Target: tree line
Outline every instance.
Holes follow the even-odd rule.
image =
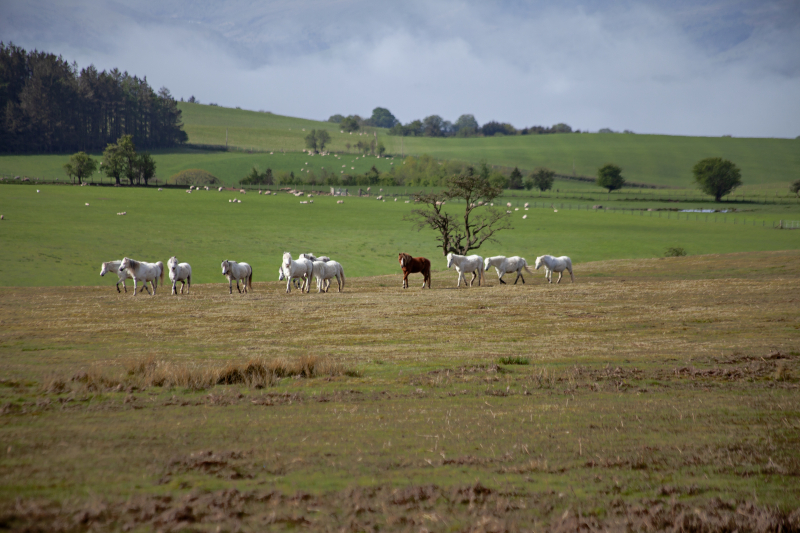
[[[79,70],[77,63],[70,63],[61,56],[39,50],[27,51],[11,43],[0,43],[0,151],[15,153],[33,153],[101,150],[128,134],[138,146],[150,149],[168,147],[188,141],[187,135],[182,129],[181,112],[167,88],[161,88],[157,93],[148,85],[147,80],[115,69],[99,72],[93,65]]]
[[[493,121],[487,122],[481,126],[472,114],[463,114],[453,123],[437,115],[433,115],[412,121],[404,125],[386,108],[377,107],[370,118],[365,119],[357,115],[350,115],[346,117],[340,114],[332,115],[327,121],[339,124],[342,130],[346,132],[354,132],[366,126],[386,128],[390,135],[401,136],[430,137],[468,137],[506,135],[525,135],[540,134],[573,133],[572,129],[568,124],[560,123],[549,127],[543,126],[533,126],[517,129],[512,124]],[[580,133],[579,129],[574,133]]]

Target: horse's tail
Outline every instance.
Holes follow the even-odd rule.
[[[339,268],[339,273],[341,277],[342,287],[342,289],[344,289],[345,283],[345,277],[343,268],[340,263]]]
[[[526,263],[523,267],[528,273],[535,274],[535,270],[531,269],[531,267]]]
[[[485,286],[486,282],[485,275],[485,269],[483,266],[483,264],[481,264],[480,269],[480,281],[481,285]]]
[[[247,282],[248,285],[250,290],[252,291],[252,284],[253,270],[251,266],[250,268],[250,272],[248,277]]]
[[[164,267],[163,262],[159,261],[156,263],[160,270],[159,275],[160,281],[160,283],[163,287],[164,281]]]

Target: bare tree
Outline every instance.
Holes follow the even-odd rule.
[[[503,192],[501,187],[492,186],[488,179],[488,167],[484,165],[483,172],[477,175],[471,166],[464,173],[450,177],[447,182],[447,191],[414,195],[414,201],[424,206],[414,210],[405,218],[414,223],[418,231],[425,229],[431,229],[438,233],[437,239],[445,257],[450,252],[465,256],[471,250],[478,249],[485,241],[496,241],[494,235],[499,231],[511,228],[508,214],[503,210],[491,208],[490,203]],[[461,218],[453,214],[454,208],[445,204],[453,200],[463,200],[465,204],[464,212]]]

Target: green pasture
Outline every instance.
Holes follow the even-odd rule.
[[[208,171],[227,185],[235,185],[248,174],[254,165],[264,172],[268,167],[274,171],[294,172],[296,176],[303,177],[306,172],[313,171],[318,179],[323,168],[335,174],[363,174],[374,166],[381,172],[387,172],[396,164],[403,164],[397,159],[366,157],[356,154],[318,155],[312,156],[302,152],[266,152],[252,153],[236,151],[217,151],[183,148],[169,151],[154,151],[153,156],[157,166],[156,177],[161,184],[182,170],[197,168]],[[62,166],[69,161],[69,155],[0,156],[0,176],[10,177],[37,177],[46,181],[69,182]],[[112,183],[111,179],[98,171],[88,182]],[[102,153],[92,153],[95,158],[102,160]]]
[[[691,169],[698,160],[708,157],[721,157],[732,160],[741,168],[744,184],[757,185],[779,183],[785,187],[800,176],[800,141],[796,139],[776,139],[617,134],[562,134],[460,139],[451,138],[443,139],[388,136],[384,129],[369,129],[376,132],[390,155],[414,155],[429,154],[436,158],[476,162],[484,159],[493,165],[531,170],[540,166],[548,167],[562,174],[595,177],[597,168],[608,162],[620,164],[628,181],[675,187],[693,187]],[[224,145],[226,127],[230,145],[253,149],[271,150],[282,149],[298,151],[305,147],[303,129],[324,128],[332,135],[331,151],[346,151],[345,142],[357,143],[358,135],[341,134],[335,124],[279,116],[271,114],[194,104],[180,103],[186,130],[192,143]]]
[[[0,249],[0,282],[3,286],[112,285],[112,280],[98,277],[101,262],[128,256],[145,261],[165,261],[172,255],[193,265],[194,283],[223,283],[219,265],[224,258],[252,264],[256,282],[275,279],[282,254],[308,252],[331,255],[342,263],[348,277],[370,276],[398,272],[397,254],[401,251],[432,258],[435,270],[444,270],[444,260],[431,231],[418,232],[404,218],[414,207],[402,198],[382,202],[372,198],[346,197],[343,204],[337,204],[338,197],[315,196],[312,204],[300,204],[301,199],[285,193],[270,196],[226,190],[197,191],[190,194],[178,189],[91,187],[48,185],[0,185]],[[497,202],[512,201],[512,229],[498,233],[498,242],[486,244],[475,253],[485,256],[520,255],[531,261],[540,254],[570,255],[580,276],[580,263],[608,259],[662,257],[667,247],[682,247],[691,255],[748,251],[797,249],[800,245],[800,231],[782,231],[771,229],[777,220],[800,219],[795,206],[752,206],[751,210],[710,216],[670,212],[634,210],[616,211],[594,210],[586,203],[537,202],[538,207],[524,210],[522,198],[510,197]],[[434,283],[454,283],[455,273],[435,274]],[[237,197],[242,203],[228,202]]]
[[[484,159],[493,166],[507,171],[516,166],[526,172],[540,166],[551,168],[560,174],[595,178],[597,168],[611,161],[621,166],[627,181],[680,189],[694,189],[691,168],[700,159],[717,156],[732,160],[741,168],[744,186],[738,191],[749,194],[787,194],[789,184],[800,177],[800,141],[795,139],[725,138],[619,134],[567,134],[458,139],[454,138],[441,139],[388,136],[385,129],[371,128],[362,133],[342,134],[337,124],[276,115],[270,113],[195,104],[180,103],[190,145],[172,150],[156,150],[157,177],[163,181],[181,170],[196,168],[207,170],[227,184],[235,184],[255,165],[262,169],[300,173],[300,169],[311,168],[318,174],[323,166],[329,171],[359,174],[374,166],[384,173],[405,156],[428,154],[438,159],[449,159],[475,163]],[[17,155],[0,155],[0,175],[37,177],[44,180],[67,179],[62,168],[70,154]],[[333,156],[309,156],[303,153],[305,137],[311,129],[326,129],[332,140],[325,149],[341,155],[342,161],[332,162]],[[358,157],[355,143],[372,141],[375,134],[384,145],[390,158]],[[558,180],[556,188],[594,188],[590,184]],[[210,146],[222,147],[229,146],[229,152],[204,149]],[[107,179],[98,174],[95,179]]]

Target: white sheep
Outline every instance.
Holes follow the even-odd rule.
[[[338,199],[337,204],[343,204],[344,202],[343,200],[339,200]]]
[[[218,190],[220,192],[222,192],[223,188],[224,187],[219,187]]]

